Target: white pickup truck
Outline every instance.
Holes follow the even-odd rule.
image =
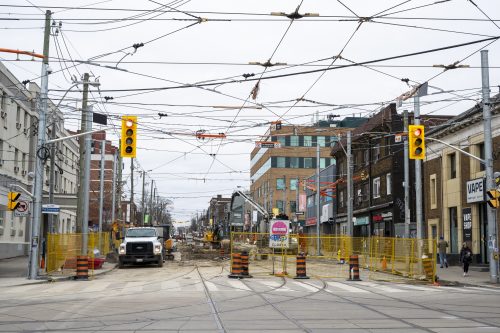
[[[124,239],[119,248],[119,268],[123,268],[123,265],[137,263],[156,263],[158,267],[162,267],[164,261],[162,247],[162,243],[156,229],[151,227],[139,227],[137,228],[129,228],[126,232]]]

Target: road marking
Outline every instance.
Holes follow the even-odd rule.
[[[218,286],[211,282],[207,281],[206,280],[205,284],[208,290],[211,291],[218,291],[220,290]]]
[[[241,290],[250,291],[252,290],[242,282],[238,280],[230,279],[227,282],[231,287],[237,290]]]
[[[405,290],[393,288],[388,286],[374,283],[368,282],[359,282],[359,284],[372,288],[385,292],[390,293],[405,292]]]
[[[86,287],[81,291],[86,292],[98,292],[103,291],[109,287],[111,283],[108,282],[104,283],[96,283],[94,282],[93,284],[87,287]]]
[[[368,293],[369,291],[359,288],[351,286],[347,284],[336,282],[330,281],[332,282],[327,282],[328,285],[338,289],[345,291],[357,293]]]
[[[321,288],[319,288],[315,287],[305,283],[297,281],[290,281],[291,284],[296,285],[309,291],[316,292]]]
[[[264,285],[270,288],[276,288],[282,285],[281,284],[275,281],[263,280],[254,280],[254,282],[257,282]]]
[[[500,291],[500,289],[496,289],[481,287],[465,287],[468,289],[472,289],[480,291],[491,292],[499,293]]]
[[[179,282],[170,280],[168,281],[163,281],[161,284],[161,290],[176,291],[181,291],[181,286]]]
[[[440,292],[443,290],[432,287],[426,287],[410,285],[400,285],[400,287],[413,290],[429,292]]]

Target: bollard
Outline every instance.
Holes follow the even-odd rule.
[[[242,271],[241,262],[241,254],[239,253],[233,253],[232,256],[231,270],[231,274],[228,275],[229,278],[240,278],[241,276]]]
[[[296,277],[293,278],[295,279],[309,279],[309,278],[306,274],[306,258],[304,254],[305,253],[301,253],[297,255],[296,260]]]
[[[359,273],[359,266],[358,255],[351,255],[349,258],[350,262],[349,263],[349,280],[352,281],[361,281]]]
[[[86,256],[77,256],[76,275],[76,279],[79,280],[88,280],[88,257]]]
[[[221,244],[220,251],[220,258],[223,259],[224,259],[225,254],[224,252],[224,248]]]
[[[243,251],[242,253],[241,251],[241,277],[244,278],[249,278],[253,277],[249,274],[249,255],[247,251]]]

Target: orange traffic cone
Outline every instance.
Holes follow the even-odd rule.
[[[384,256],[381,262],[382,268],[382,270],[387,270],[387,261],[385,257],[386,256]]]
[[[40,266],[40,268],[44,269],[45,267],[45,261],[43,256],[41,259]]]

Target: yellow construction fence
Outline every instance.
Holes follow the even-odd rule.
[[[436,240],[432,239],[373,237],[323,236],[319,237],[320,247],[318,254],[317,242],[318,238],[314,236],[289,234],[287,241],[279,242],[274,241],[274,248],[270,247],[270,235],[266,233],[252,233],[232,232],[231,237],[231,253],[245,251],[249,253],[251,264],[252,275],[267,275],[271,274],[295,276],[295,261],[297,254],[304,253],[307,258],[307,275],[328,278],[347,278],[349,274],[349,256],[358,255],[359,265],[364,277],[375,280],[385,280],[410,279],[435,282],[436,274]]]
[[[82,247],[82,234],[72,233],[66,234],[48,234],[47,236],[45,260],[47,273],[51,273],[58,272],[62,274],[70,273],[76,270],[76,260],[77,256],[82,255],[81,251]],[[96,233],[92,232],[88,234],[88,252],[87,254],[90,259],[89,264],[89,274],[91,274],[94,268],[93,261],[96,257],[103,257],[111,252],[111,234],[108,232]]]

